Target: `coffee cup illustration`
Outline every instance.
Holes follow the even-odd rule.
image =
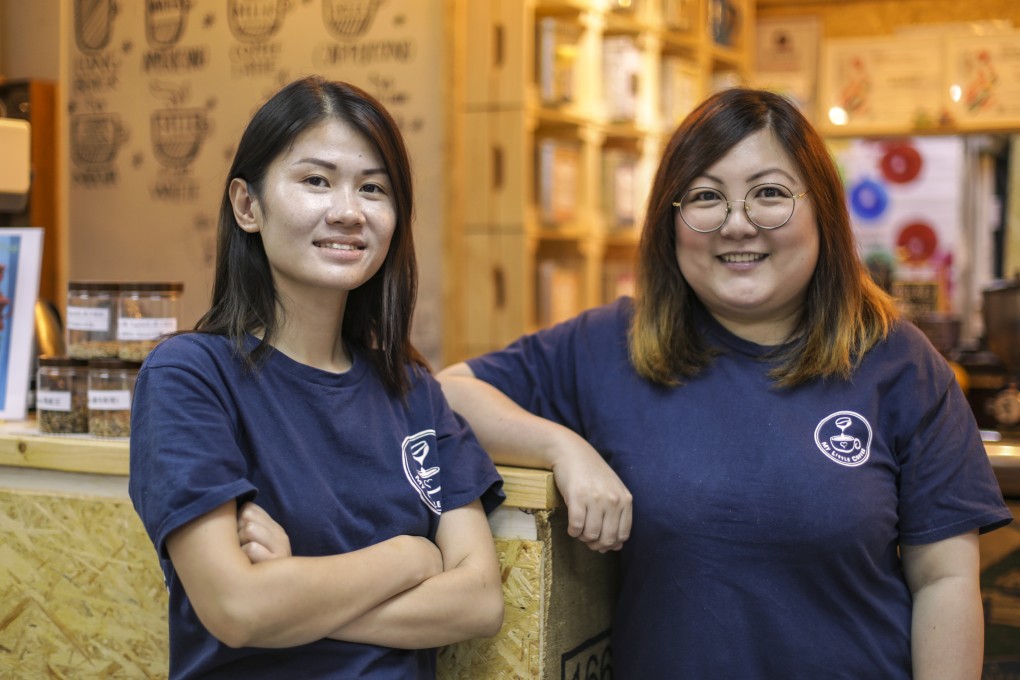
[[[383,0],[322,0],[323,23],[333,36],[339,39],[348,40],[364,35],[370,27]]]
[[[417,463],[419,467],[418,474],[424,479],[428,479],[441,471],[437,465],[429,468],[424,468],[424,462],[430,451],[430,448],[427,441],[421,440],[412,445],[411,452],[412,457]]]
[[[228,0],[227,12],[228,16],[228,23],[232,32],[238,39],[250,41],[264,40],[273,36],[279,29],[282,23],[286,6],[286,0]]]
[[[160,164],[168,168],[179,169],[188,166],[195,160],[210,127],[205,109],[199,108],[171,108],[154,111],[150,119],[150,131],[152,147]]]
[[[861,448],[861,443],[859,439],[845,434],[841,434],[830,437],[829,440],[834,449],[842,453],[850,453]]]
[[[163,49],[174,46],[182,36],[185,26],[190,0],[146,0],[146,36],[149,43],[154,49]]]
[[[73,160],[77,165],[85,167],[106,164],[113,161],[119,149],[127,139],[127,133],[119,116],[111,113],[97,113],[93,114],[74,114],[71,119],[71,151]]]
[[[839,434],[829,437],[829,442],[834,449],[842,453],[850,453],[861,448],[861,441],[853,436],[846,434],[845,430],[852,424],[852,419],[845,416],[836,419],[834,423],[840,430]]]
[[[111,39],[113,19],[116,13],[117,8],[114,0],[75,0],[74,7],[75,36],[78,47],[83,51],[97,51],[106,48]]]

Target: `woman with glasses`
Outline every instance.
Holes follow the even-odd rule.
[[[822,139],[792,104],[774,93],[735,88],[713,95],[691,113],[670,139],[654,180],[640,244],[637,293],[440,372],[444,390],[497,462],[551,468],[568,508],[570,533],[597,550],[621,552],[621,583],[612,632],[613,676],[625,680],[649,678],[979,678],[984,630],[979,589],[978,535],[1010,521],[971,412],[947,365],[915,327],[898,317],[892,301],[868,276],[858,257],[841,179]]]

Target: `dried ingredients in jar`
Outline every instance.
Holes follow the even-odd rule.
[[[88,406],[89,434],[100,437],[128,437],[130,433],[130,412],[134,386],[140,363],[115,359],[97,359],[89,362],[88,389]]]
[[[36,406],[40,432],[46,434],[82,434],[88,431],[87,367],[88,362],[69,357],[57,356],[43,356],[38,359]]]
[[[88,429],[89,434],[100,437],[128,437],[130,433],[130,410],[89,410]]]
[[[75,394],[71,396],[70,410],[47,410],[40,406],[37,398],[37,410],[40,433],[49,434],[83,434],[88,432],[89,425],[87,396],[83,394]]]
[[[118,353],[117,331],[118,327],[117,315],[120,284],[115,282],[91,281],[71,281],[68,285],[66,316],[66,342],[68,354],[73,358],[79,359],[116,358]]]
[[[90,341],[85,340],[68,344],[68,353],[72,358],[87,360],[101,358],[116,358],[119,353],[119,344],[116,340],[108,341]]]

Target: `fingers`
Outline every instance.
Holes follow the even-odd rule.
[[[260,507],[253,503],[249,502],[243,505],[238,513],[238,538],[241,548],[253,563],[273,558],[291,556],[289,538],[283,528],[276,522]]]
[[[582,541],[593,550],[601,551],[618,550],[630,535],[632,519],[632,496],[617,474],[595,449],[575,435],[573,440],[569,439],[558,450],[552,464],[555,481],[568,508],[568,534]]]
[[[630,535],[632,516],[631,495],[611,494],[604,498],[588,498],[586,502],[568,502],[568,534],[584,542],[590,549],[600,552],[619,550]]]
[[[238,518],[239,528],[242,523],[251,522],[261,523],[266,525],[275,524],[275,522],[264,509],[253,502],[248,501],[244,503],[240,508],[238,512]]]
[[[252,564],[256,564],[276,558],[277,556],[272,553],[264,546],[255,542],[249,542],[241,545],[241,549],[249,559]]]

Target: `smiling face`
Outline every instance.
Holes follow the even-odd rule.
[[[764,184],[782,184],[796,196],[808,190],[793,162],[768,130],[750,134],[694,180],[688,188],[703,187],[718,190],[734,203],[725,224],[718,231],[698,234],[685,224],[678,209],[674,211],[678,263],[682,274],[705,307],[722,325],[740,337],[764,345],[780,344],[794,330],[819,254],[819,232],[809,194],[796,200],[796,207],[788,223],[775,230],[758,229],[747,217],[741,201],[751,188]]]
[[[246,231],[260,234],[278,295],[285,305],[292,301],[329,303],[339,295],[342,304],[348,292],[362,285],[378,272],[386,257],[396,226],[396,215],[390,182],[380,155],[374,145],[351,125],[334,117],[311,127],[298,136],[290,147],[272,162],[266,174],[260,196],[251,195],[246,182],[236,179],[231,183],[230,196],[238,224]]]

